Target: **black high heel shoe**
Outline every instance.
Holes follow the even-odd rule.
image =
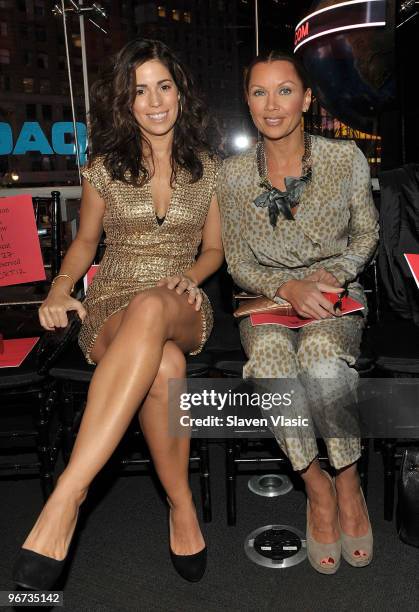
[[[205,572],[207,563],[207,547],[206,547],[197,553],[190,555],[177,555],[170,549],[170,554],[173,565],[175,569],[181,577],[190,582],[198,582],[203,576]]]
[[[13,572],[13,579],[16,584],[26,589],[37,590],[50,590],[61,574],[67,557],[62,560],[57,560],[28,549],[21,548],[14,565]]]
[[[190,555],[178,555],[174,553],[169,545],[170,556],[174,567],[178,574],[184,579],[191,582],[197,582],[201,580],[205,572],[207,563],[207,549],[206,545],[200,552]],[[170,508],[169,510],[169,541],[170,539]]]

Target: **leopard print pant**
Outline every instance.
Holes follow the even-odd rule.
[[[271,325],[252,326],[248,317],[240,322],[241,340],[248,359],[243,370],[243,378],[295,378],[292,409],[285,415],[307,417],[310,422],[309,428],[292,428],[292,432],[282,427],[270,427],[282,450],[289,458],[294,470],[305,470],[318,454],[313,422],[325,440],[331,465],[337,469],[350,465],[360,457],[360,444],[356,416],[342,399],[354,398],[359,374],[353,367],[358,355],[365,320],[363,316],[351,315],[340,318],[318,321],[297,330]],[[281,415],[286,413],[281,409]]]

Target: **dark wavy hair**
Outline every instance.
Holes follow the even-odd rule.
[[[136,86],[135,71],[138,66],[149,60],[159,60],[169,71],[178,89],[182,111],[179,115],[174,126],[171,185],[176,179],[176,169],[183,166],[191,175],[191,182],[195,182],[201,178],[203,173],[203,165],[199,154],[205,152],[214,155],[219,135],[217,125],[209,116],[203,103],[196,91],[191,77],[170,49],[162,41],[140,38],[136,38],[128,43],[117,53],[91,88],[90,139],[92,155],[90,161],[99,156],[103,156],[105,167],[113,179],[140,186],[144,185],[151,177],[143,162],[143,143],[148,141],[142,133],[131,111],[135,98]]]
[[[255,57],[252,61],[244,70],[244,83],[243,81],[245,97],[247,97],[251,73],[254,66],[260,63],[269,63],[275,61],[288,61],[293,65],[298,76],[302,84],[304,90],[311,88],[309,76],[305,67],[301,60],[296,56],[286,51],[276,50],[272,50],[266,53],[263,53]]]

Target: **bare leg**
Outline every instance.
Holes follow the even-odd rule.
[[[368,519],[362,497],[360,491],[360,481],[356,463],[355,463],[338,471],[336,478],[336,487],[338,500],[339,514],[339,519],[343,532],[354,537],[358,537],[366,534],[369,526]],[[354,556],[367,557],[368,553],[362,550],[354,551]]]
[[[334,495],[330,481],[324,474],[317,459],[315,459],[310,465],[301,475],[305,483],[306,491],[310,504],[310,526],[313,537],[316,541],[326,544],[336,542],[340,536],[338,525],[338,516],[336,499]],[[335,560],[331,562],[329,558],[321,559],[321,563],[325,565],[333,565]]]
[[[132,418],[154,382],[162,360],[163,348],[167,340],[174,340],[183,352],[194,349],[199,343],[201,324],[201,314],[188,304],[186,295],[181,296],[164,288],[157,288],[136,295],[124,313],[115,336],[101,357],[90,385],[87,403],[74,448],[68,465],[59,479],[56,487],[30,534],[24,543],[23,547],[57,559],[62,559],[66,554],[76,522],[78,509],[85,497],[90,483],[112,454],[127,428]]]
[[[197,553],[204,548],[205,544],[198,522],[189,484],[188,474],[190,447],[190,438],[169,436],[168,385],[170,378],[184,378],[186,374],[186,364],[184,355],[174,342],[168,341],[164,346],[163,356],[158,373],[139,413],[140,424],[152,456],[154,465],[160,480],[167,494],[171,509],[170,513],[171,549],[175,554],[186,555]]]

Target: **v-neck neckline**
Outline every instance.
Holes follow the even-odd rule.
[[[144,187],[147,189],[147,202],[151,210],[154,224],[157,229],[164,227],[166,225],[169,215],[170,219],[172,215],[172,209],[175,209],[178,203],[179,194],[181,186],[186,183],[186,171],[183,167],[179,166],[176,173],[176,180],[172,190],[171,195],[167,209],[165,213],[163,222],[160,225],[157,219],[157,213],[154,204],[151,187],[151,180],[147,181]]]
[[[178,181],[172,188],[171,195],[169,201],[168,206],[164,215],[160,217],[157,213],[154,203],[151,186],[151,180],[146,183],[147,193],[147,202],[149,203],[152,213],[154,223],[157,228],[161,228],[166,224],[168,216],[169,215],[174,204],[175,195],[178,185]],[[158,222],[158,218],[164,220],[160,223]]]

